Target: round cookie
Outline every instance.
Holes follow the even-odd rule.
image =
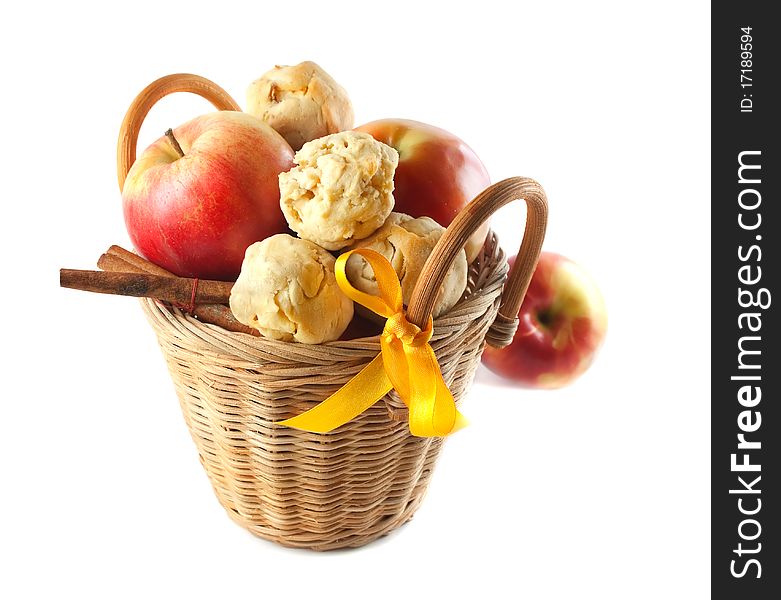
[[[393,177],[398,161],[398,151],[378,141],[369,134],[351,131],[345,131],[308,142],[295,155],[296,167],[279,175],[280,195],[280,206],[289,225],[301,238],[312,241],[329,250],[338,250],[370,235],[382,225],[394,207],[393,188]]]
[[[253,82],[247,90],[247,112],[263,120],[282,135],[294,150],[298,150],[308,141],[341,131],[352,129],[354,122],[354,112],[347,93],[333,78],[314,62],[307,61],[293,66],[277,66]]]
[[[353,316],[353,303],[338,287],[334,273],[335,258],[314,243],[284,234],[278,234],[253,244],[247,249],[239,277],[232,289],[230,297],[230,308],[237,320],[258,330],[263,336],[281,340],[315,344],[338,339],[347,327]]]

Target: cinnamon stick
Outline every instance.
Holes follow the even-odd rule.
[[[232,332],[246,333],[260,338],[260,331],[249,327],[238,321],[228,307],[220,304],[205,304],[196,306],[194,314],[198,320],[215,325]]]
[[[192,304],[219,304],[228,302],[233,284],[229,282],[162,276],[143,273],[126,273],[60,269],[60,286],[69,288],[101,293],[140,297],[149,297],[186,306]]]
[[[150,273],[175,277],[170,272],[136,254],[116,245],[112,245],[98,260],[97,266],[105,271],[118,272]],[[238,321],[227,306],[220,304],[205,304],[196,306],[193,315],[202,322],[216,325],[228,331],[248,334],[259,337],[260,333],[255,329],[249,327]]]
[[[121,247],[113,244],[107,251],[104,256],[108,256],[118,258],[131,265],[135,269],[125,269],[130,272],[137,268],[138,272],[143,272],[155,275],[174,277],[174,274],[136,254]]]
[[[142,273],[147,272],[133,266],[117,256],[105,253],[98,260],[97,265],[101,270],[111,272],[123,272]]]

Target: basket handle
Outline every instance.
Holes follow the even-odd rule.
[[[138,94],[128,109],[123,120],[119,134],[117,150],[117,174],[120,191],[122,191],[126,177],[136,158],[136,149],[139,132],[145,118],[153,106],[162,98],[172,93],[179,92],[190,92],[198,95],[209,101],[219,110],[242,111],[234,99],[223,89],[215,83],[203,77],[192,74],[180,73],[164,76],[151,83]]]
[[[539,258],[546,229],[548,209],[546,196],[541,186],[531,178],[513,177],[494,184],[484,190],[457,215],[436,245],[424,266],[413,291],[407,311],[407,320],[421,327],[425,326],[432,312],[438,292],[454,260],[469,238],[495,211],[517,199],[524,199],[527,205],[527,219],[522,243],[504,289],[498,313],[486,336],[486,341],[497,349],[506,346],[511,342],[518,325],[518,313]]]

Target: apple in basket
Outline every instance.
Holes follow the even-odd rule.
[[[446,228],[463,207],[490,184],[490,178],[484,165],[471,148],[458,137],[442,129],[418,121],[399,119],[382,119],[365,124],[355,129],[371,134],[376,139],[396,149],[400,155],[394,178],[395,211],[415,217],[428,216]],[[482,247],[488,231],[487,223],[473,234],[465,247],[468,261],[472,262]]]
[[[607,326],[607,315],[604,300],[596,284],[584,269],[571,260],[552,252],[542,252],[519,313],[519,326],[511,344],[503,349],[496,349],[487,346],[481,360],[491,371],[527,387],[558,388],[572,382],[590,366],[605,337]]]
[[[231,281],[238,276],[246,248],[253,243],[288,229],[279,205],[278,174],[293,167],[293,151],[280,134],[256,117],[241,112],[221,111],[200,116],[168,132],[145,150],[132,166],[124,184],[122,194],[125,221],[132,243],[146,258],[177,275]]]

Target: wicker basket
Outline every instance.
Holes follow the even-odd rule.
[[[274,425],[315,405],[337,390],[380,352],[379,337],[312,345],[283,342],[227,331],[153,300],[142,300],[142,306],[163,351],[188,427],[218,499],[232,519],[256,535],[289,546],[321,550],[361,546],[389,532],[410,519],[424,497],[444,439],[415,437],[409,434],[406,408],[393,391],[352,421],[325,435]],[[478,259],[471,266],[466,294],[454,308],[434,322],[433,346],[445,380],[458,404],[471,384],[486,339],[496,347],[509,344],[517,324],[517,312],[539,255],[545,228],[547,207],[543,190],[531,179],[514,178],[489,187],[458,216],[434,250],[420,278],[407,311],[410,322],[425,323],[448,266],[471,233],[500,206],[523,197],[528,203],[527,226],[519,255],[506,287],[507,260],[491,232]],[[141,93],[128,111],[120,136],[117,167],[121,186],[134,159],[138,132],[146,114],[158,99],[174,91],[190,91],[209,99],[218,109],[239,110],[230,96],[212,82],[193,75],[172,75],[154,82]]]

